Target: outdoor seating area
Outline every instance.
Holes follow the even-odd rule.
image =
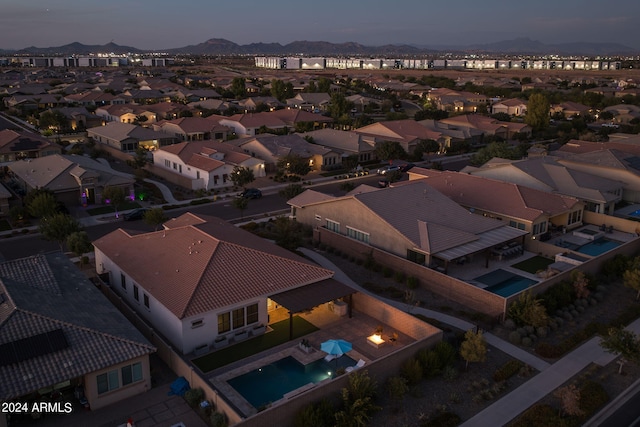
[[[513,258],[522,254],[523,252],[523,245],[517,242],[512,242],[507,245],[500,246],[498,247],[494,247],[491,253],[493,257],[500,261]]]

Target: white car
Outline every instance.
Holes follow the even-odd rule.
[[[394,165],[390,165],[378,169],[377,172],[377,174],[384,175],[391,172],[398,171],[400,170],[400,166]]]

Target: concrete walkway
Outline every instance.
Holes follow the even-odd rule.
[[[527,409],[565,383],[592,363],[602,366],[607,365],[618,357],[604,351],[600,346],[600,337],[595,337],[585,343],[553,364],[547,362],[489,333],[484,334],[488,343],[515,358],[540,371],[537,375],[471,418],[461,425],[465,427],[480,427],[505,425]],[[300,248],[302,253],[324,267],[335,271],[335,278],[353,287],[359,291],[370,295],[374,294],[359,286],[334,264],[317,252],[308,249]],[[419,313],[459,329],[464,330],[475,329],[475,325],[460,319],[438,312],[418,307],[411,310],[415,313]],[[640,318],[632,323],[626,329],[640,335]],[[375,295],[374,296],[402,310],[406,308],[404,304]]]

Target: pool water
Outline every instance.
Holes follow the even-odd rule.
[[[578,252],[593,256],[597,256],[608,251],[620,246],[619,242],[614,241],[604,238],[601,238],[580,247],[577,251]]]
[[[626,215],[630,216],[635,217],[640,217],[640,210],[637,210],[628,214]]]
[[[310,383],[318,383],[335,375],[336,369],[353,366],[357,363],[350,357],[345,355],[327,363],[323,358],[303,366],[294,357],[289,356],[257,369],[226,381],[253,406],[257,408],[279,400],[287,393]]]
[[[489,286],[485,290],[496,294],[505,297],[509,296],[528,288],[534,284],[539,283],[536,281],[502,269],[499,269],[476,278],[474,280]]]

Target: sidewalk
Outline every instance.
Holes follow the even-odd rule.
[[[535,368],[540,372],[535,376],[525,383],[471,418],[460,426],[473,427],[498,426],[505,425],[540,400],[573,377],[592,363],[603,367],[618,358],[614,355],[606,352],[600,347],[600,337],[594,337],[553,364],[548,363],[529,353],[489,333],[483,334],[489,344]],[[386,299],[372,294],[358,285],[326,258],[314,251],[300,248],[304,255],[310,258],[322,266],[335,271],[335,278],[353,287],[359,291],[376,297],[404,311],[404,305],[396,301]],[[462,330],[473,329],[475,325],[460,319],[441,313],[419,307],[412,310],[419,313]],[[640,318],[629,325],[627,329],[640,335]],[[621,402],[615,401],[616,405],[612,405],[613,410]],[[608,408],[604,408],[601,412],[607,413]]]

